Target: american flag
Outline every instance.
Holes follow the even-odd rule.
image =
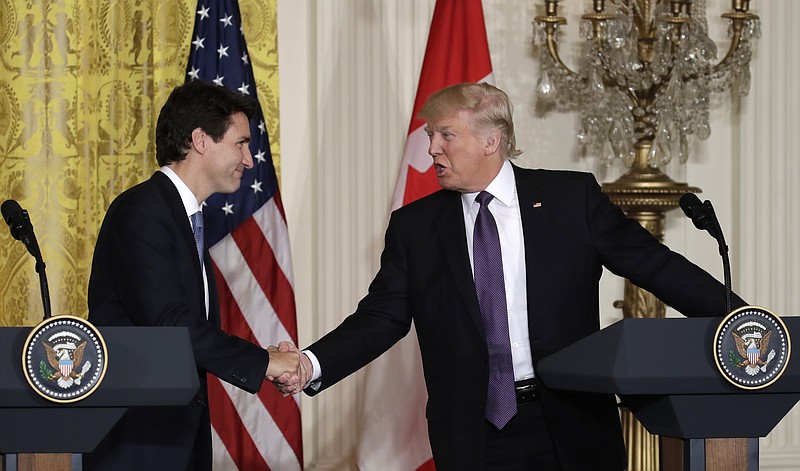
[[[297,331],[291,259],[287,228],[263,114],[259,108],[257,116],[250,121],[251,135],[250,149],[254,160],[254,168],[245,172],[239,190],[231,195],[214,194],[206,200],[204,209],[205,235],[214,265],[220,300],[222,327],[225,331],[265,347],[289,338],[297,345]],[[284,397],[273,387],[265,384],[257,395],[252,395],[209,375],[208,381],[214,453],[214,468],[220,470],[302,470],[302,450],[299,396]],[[247,50],[238,3],[234,0],[198,0],[186,79],[211,82],[257,99],[253,70]]]

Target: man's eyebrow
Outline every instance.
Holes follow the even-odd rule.
[[[452,127],[451,125],[443,125],[441,126],[434,126],[435,130],[440,132],[443,131],[447,131],[453,128]],[[426,132],[433,132],[433,131],[427,124],[424,128],[425,133]]]

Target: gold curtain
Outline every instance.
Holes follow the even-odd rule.
[[[154,134],[157,115],[171,89],[183,81],[197,6],[197,0],[0,0],[0,200],[15,199],[29,212],[46,265],[53,314],[87,315],[87,289],[94,243],[109,202],[123,190],[149,177],[156,168]],[[279,158],[278,117],[277,31],[276,0],[240,0],[240,6],[248,48],[254,66],[259,96],[268,124],[274,160]],[[0,326],[33,325],[41,319],[43,311],[34,259],[4,226],[0,230]]]

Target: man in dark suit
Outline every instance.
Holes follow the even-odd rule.
[[[708,316],[725,315],[724,287],[706,272],[670,250],[608,200],[590,173],[521,169],[508,160],[521,153],[516,149],[510,102],[504,92],[488,84],[469,84],[451,86],[432,95],[421,110],[430,139],[429,150],[442,190],[393,212],[389,223],[379,271],[356,310],[342,324],[306,349],[301,358],[309,373],[297,384],[280,384],[281,391],[317,394],[372,361],[408,333],[413,320],[418,335],[428,396],[426,414],[434,460],[438,470],[623,470],[627,465],[616,402],[612,395],[577,394],[549,389],[536,375],[536,362],[599,329],[599,281],[603,266],[652,292],[683,313]]]
[[[299,366],[299,355],[278,352],[273,346],[267,350],[221,330],[217,291],[208,250],[192,231],[202,228],[201,203],[214,192],[231,193],[238,189],[244,170],[254,166],[248,144],[250,139],[249,119],[255,115],[257,105],[252,99],[238,95],[222,87],[193,81],[175,88],[160,112],[156,130],[157,161],[161,168],[148,180],[125,191],[110,205],[99,234],[94,255],[88,295],[90,322],[104,326],[183,326],[188,329],[201,386],[192,403],[181,407],[131,408],[94,452],[85,458],[86,469],[140,470],[210,470],[212,459],[206,376],[207,372],[250,393],[258,392],[266,378],[279,377],[288,382]]]

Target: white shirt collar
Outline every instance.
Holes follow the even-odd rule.
[[[511,206],[514,200],[516,185],[514,173],[512,165],[509,160],[505,160],[497,176],[490,183],[485,190],[494,196],[495,199],[507,206]],[[479,192],[463,193],[462,197],[469,206],[473,204]]]
[[[163,166],[159,170],[167,176],[173,183],[177,189],[181,198],[184,207],[189,217],[201,209],[200,205],[199,205],[195,196],[189,188],[174,171],[173,169],[167,166]]]

